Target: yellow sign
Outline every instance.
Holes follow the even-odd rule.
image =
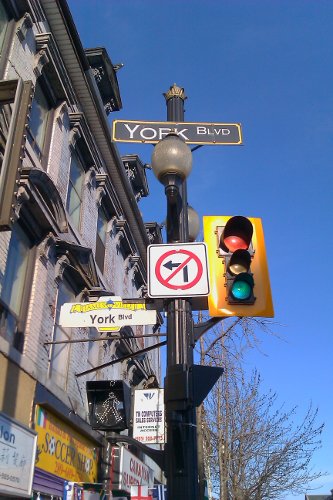
[[[38,434],[36,460],[35,465],[39,468],[69,481],[78,482],[88,482],[92,483],[97,482],[97,474],[98,456],[96,447],[93,443],[63,422],[47,410],[39,406],[36,406],[35,429]]]

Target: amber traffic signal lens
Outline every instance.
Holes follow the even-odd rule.
[[[240,274],[241,273],[246,273],[249,271],[251,263],[251,257],[248,251],[246,250],[236,250],[231,257],[228,266],[228,270],[231,274],[235,276]]]

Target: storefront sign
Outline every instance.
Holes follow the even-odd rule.
[[[97,471],[98,459],[95,445],[71,427],[63,422],[47,410],[37,405],[36,410],[36,430],[38,434],[36,464],[38,468],[70,481],[77,482],[87,482],[92,483],[97,482]]]
[[[11,495],[22,497],[31,497],[32,481],[37,438],[36,433],[10,418],[4,414],[0,412],[0,494]]]
[[[69,482],[65,481],[64,487],[63,500],[100,500],[103,491],[101,486],[93,484],[91,485],[87,484],[81,485],[73,482]]]
[[[164,389],[141,389],[134,392],[133,437],[139,441],[148,444],[164,444],[165,435],[164,422]]]
[[[151,469],[134,455],[125,448],[123,446],[118,448],[113,448],[112,459],[111,481],[113,490],[122,491],[130,493],[132,485],[146,485],[150,488],[153,487],[153,470]]]

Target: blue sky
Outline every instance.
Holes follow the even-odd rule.
[[[85,48],[105,46],[113,63],[125,63],[117,74],[124,108],[110,119],[166,120],[166,107],[163,95],[174,82],[184,88],[187,95],[185,120],[199,122],[241,122],[244,139],[244,146],[206,146],[193,153],[193,171],[188,180],[188,200],[200,215],[243,215],[263,218],[275,312],[274,330],[282,340],[262,335],[261,352],[253,352],[248,359],[249,367],[256,366],[263,376],[265,389],[273,388],[288,407],[298,405],[302,415],[310,401],[319,408],[319,420],[326,423],[322,448],[314,457],[313,466],[329,473],[318,492],[329,492],[333,486],[332,357],[333,348],[331,311],[333,294],[333,274],[331,265],[333,246],[332,217],[333,151],[333,0],[70,0],[69,5]],[[145,221],[164,221],[166,208],[163,188],[148,170],[150,194],[140,205]],[[151,145],[120,144],[121,154],[138,153],[144,163],[151,163]],[[288,497],[284,500],[302,500],[304,495]]]

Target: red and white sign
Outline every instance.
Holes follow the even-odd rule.
[[[119,490],[130,494],[132,486],[145,486],[148,488],[152,488],[154,479],[153,470],[145,464],[123,446],[118,447],[114,447],[112,451],[111,468],[111,479],[113,490]]]
[[[148,486],[131,486],[131,500],[152,500],[152,496],[148,495]]]
[[[189,297],[209,295],[209,287],[207,263],[207,251],[205,243],[180,243],[182,244],[150,245],[148,249],[148,295],[153,298],[160,297]]]

